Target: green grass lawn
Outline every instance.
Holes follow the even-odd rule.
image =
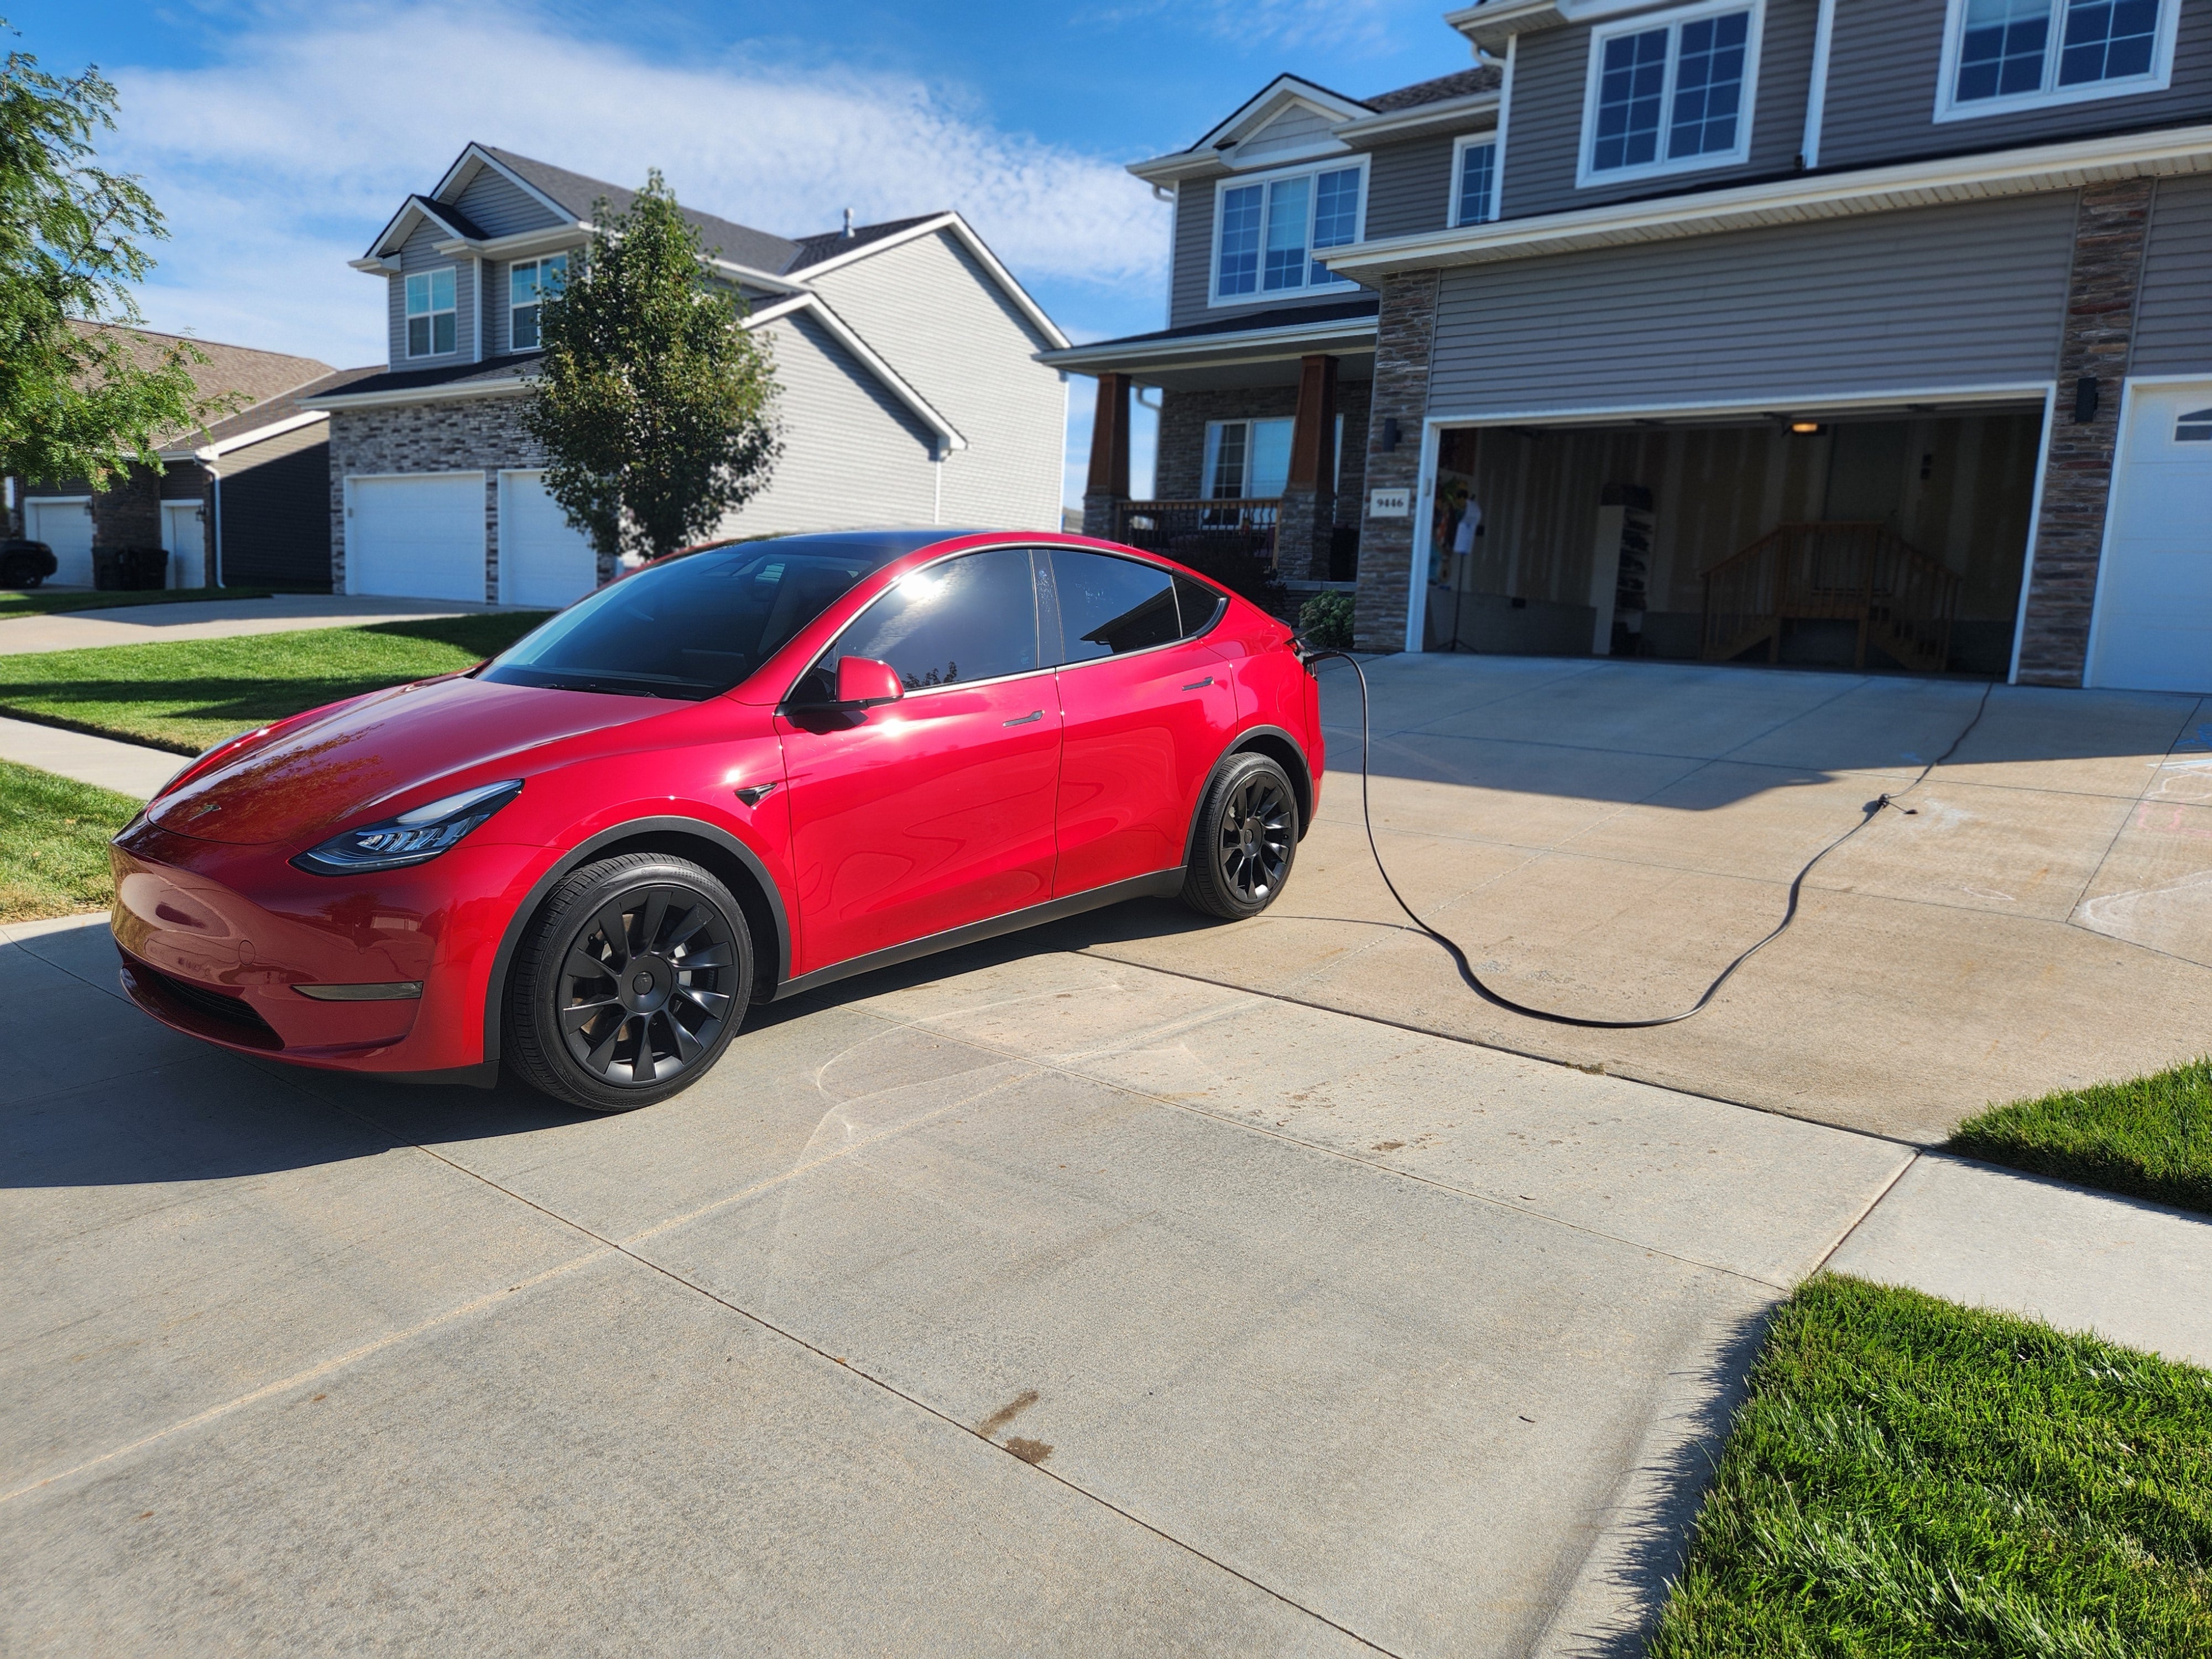
[[[113,897],[106,843],[139,809],[139,803],[129,797],[22,766],[0,761],[0,921],[21,921],[109,908]]]
[[[0,712],[192,755],[243,728],[362,692],[463,668],[498,652],[544,620],[544,613],[482,614],[236,637],[0,656]]]
[[[2187,1208],[2212,1212],[2212,1057],[2142,1079],[2066,1091],[1990,1109],[1964,1122],[1949,1142],[1948,1149],[1966,1156]]]
[[[0,618],[185,602],[266,599],[276,591],[266,587],[224,587],[221,588],[168,589],[128,592],[57,592],[43,590],[0,589]]]
[[[1702,1512],[1687,1563],[1649,1651],[1654,1659],[1752,1659],[1754,1656],[2116,1659],[2212,1656],[2212,1373],[2033,1323],[1837,1276],[1813,1279],[1778,1310]]]

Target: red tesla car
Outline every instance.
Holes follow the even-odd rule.
[[[715,1063],[753,1002],[1134,896],[1172,894],[1224,919],[1256,915],[1279,894],[1313,811],[1324,764],[1316,688],[1285,625],[1184,568],[1130,549],[1072,537],[938,532],[822,534],[738,544],[666,558],[601,590],[475,670],[362,696],[241,735],[188,764],[114,842],[115,930],[129,994],[159,1020],[227,1047],[318,1066],[413,1079],[490,1083],[503,1062],[547,1094],[591,1109],[624,1110],[668,1097]]]

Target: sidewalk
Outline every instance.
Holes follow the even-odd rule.
[[[519,609],[465,602],[368,596],[303,594],[259,599],[152,605],[101,611],[0,618],[0,656],[170,641],[198,640],[483,613]]]
[[[143,799],[150,798],[156,789],[185,764],[185,757],[173,752],[0,716],[0,758]]]

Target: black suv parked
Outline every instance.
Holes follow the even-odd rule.
[[[0,586],[14,588],[35,588],[58,570],[58,560],[49,545],[40,541],[16,538],[0,539]]]

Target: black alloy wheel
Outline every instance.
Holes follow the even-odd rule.
[[[568,878],[547,900],[518,952],[509,1001],[510,1038],[519,1070],[543,1092],[596,1111],[623,1111],[666,1097],[689,1085],[713,1064],[740,1024],[753,993],[753,951],[743,909],[726,886],[706,870],[681,859],[634,854],[586,866]]]
[[[1264,754],[1243,753],[1231,757],[1216,774],[1201,811],[1194,856],[1186,873],[1183,897],[1194,909],[1225,919],[1239,919],[1260,914],[1280,894],[1293,866],[1299,830],[1297,796],[1282,767]]]

